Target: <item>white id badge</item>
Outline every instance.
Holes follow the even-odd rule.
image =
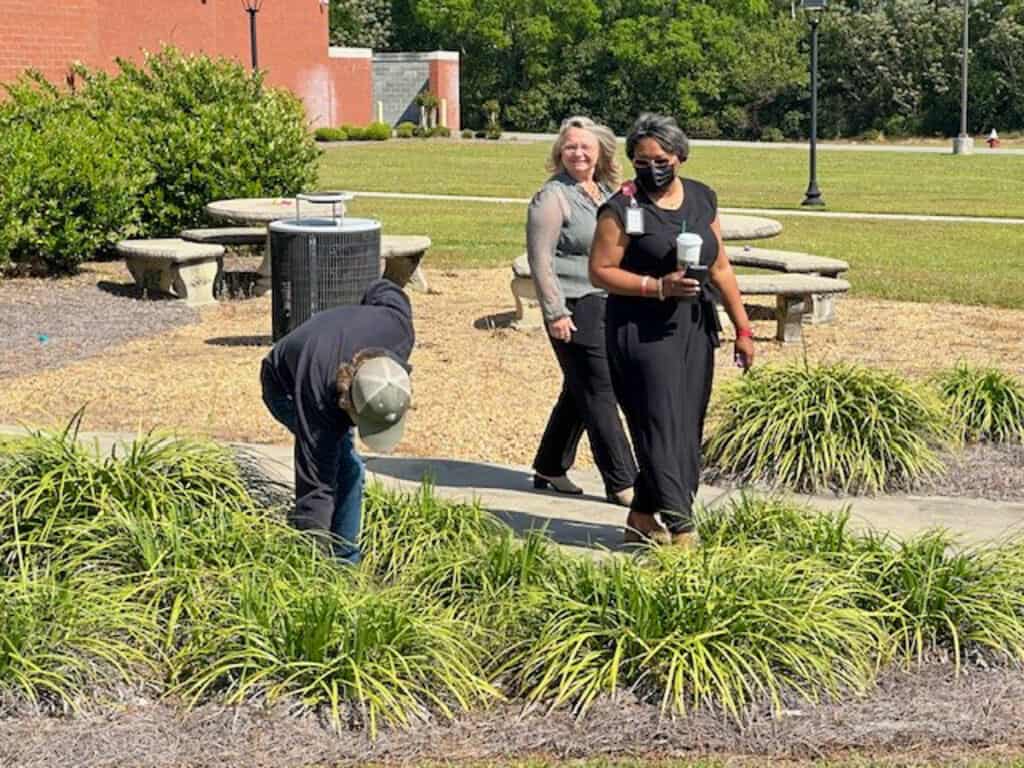
[[[644,226],[643,209],[638,207],[629,207],[626,211],[626,233],[630,235],[640,235],[644,234]]]

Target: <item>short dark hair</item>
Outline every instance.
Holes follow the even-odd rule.
[[[689,141],[673,117],[652,113],[642,113],[634,123],[626,139],[626,154],[629,159],[633,160],[636,144],[644,138],[653,138],[665,152],[676,154],[681,162],[687,159],[689,151]]]

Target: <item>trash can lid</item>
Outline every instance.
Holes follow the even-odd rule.
[[[366,232],[380,229],[381,225],[378,220],[362,218],[354,218],[348,217],[336,219],[319,217],[318,218],[284,219],[274,221],[269,224],[270,231],[303,234],[312,234],[330,232]]]
[[[333,204],[345,202],[352,200],[354,196],[352,192],[334,191],[324,191],[320,192],[300,193],[295,196],[299,199],[306,202],[326,204]]]

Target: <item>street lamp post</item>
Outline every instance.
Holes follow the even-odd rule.
[[[253,70],[258,69],[257,36],[256,35],[256,15],[261,9],[264,0],[242,0],[243,7],[249,15],[251,57]]]
[[[961,110],[959,135],[953,140],[953,154],[970,154],[973,150],[974,139],[967,134],[967,101],[968,79],[969,31],[969,0],[964,0],[963,5],[962,51],[961,72]]]
[[[825,202],[818,187],[816,173],[817,123],[818,85],[818,25],[820,21],[820,12],[824,10],[826,5],[826,0],[801,0],[801,7],[808,12],[808,19],[811,31],[810,62],[811,86],[811,113],[809,153],[809,182],[802,205],[809,206],[824,206]]]

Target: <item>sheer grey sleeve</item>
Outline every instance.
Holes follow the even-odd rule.
[[[534,196],[528,208],[526,234],[528,259],[532,277],[545,321],[549,322],[569,315],[560,283],[554,269],[554,256],[564,219],[564,213],[559,192],[551,187],[544,187]]]

